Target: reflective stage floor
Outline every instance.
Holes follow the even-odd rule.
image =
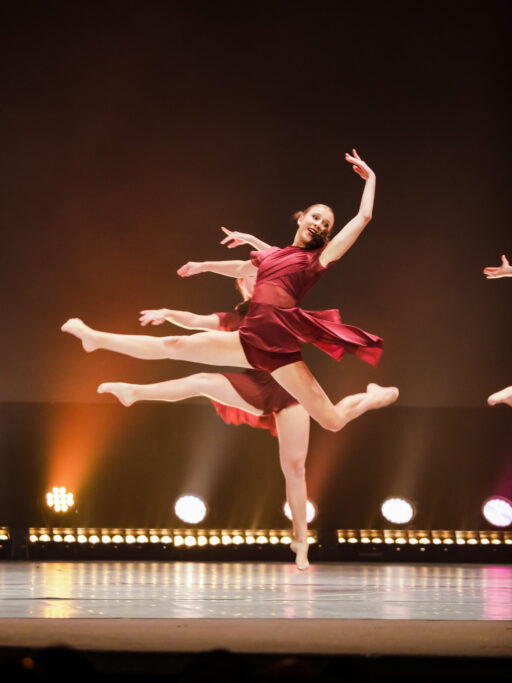
[[[292,565],[278,563],[118,562],[4,562],[0,564],[0,646],[40,646],[63,643],[84,649],[137,650],[200,650],[220,647],[249,652],[369,653],[390,654],[445,654],[505,656],[512,655],[512,565],[316,564],[301,574]]]

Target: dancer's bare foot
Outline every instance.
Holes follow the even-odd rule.
[[[369,403],[368,409],[377,409],[385,407],[392,404],[398,399],[399,391],[397,387],[383,387],[374,383],[367,384],[368,399]]]
[[[291,550],[296,554],[295,564],[299,570],[304,571],[308,569],[310,565],[308,559],[308,545],[307,541],[304,542],[292,541],[290,545]]]
[[[75,336],[81,340],[84,350],[88,352],[95,351],[98,347],[94,340],[94,331],[81,320],[77,318],[71,318],[62,325],[61,331]]]
[[[492,406],[500,403],[504,403],[512,407],[512,385],[494,393],[488,397],[488,404]]]
[[[121,382],[116,382],[112,383],[101,383],[96,391],[100,394],[107,393],[111,393],[125,406],[130,406],[137,400],[135,394],[135,385]]]

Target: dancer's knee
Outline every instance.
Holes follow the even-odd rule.
[[[340,430],[345,426],[346,422],[341,416],[334,412],[327,416],[322,416],[318,421],[321,427],[328,431],[336,432]]]
[[[195,374],[191,376],[195,387],[199,393],[204,394],[208,394],[213,387],[215,383],[216,373],[201,372]]]
[[[187,336],[183,335],[184,336],[175,336],[163,337],[162,340],[163,347],[165,351],[169,358],[175,359],[179,359],[186,347]]]
[[[281,461],[282,470],[285,477],[286,478],[302,479],[305,478],[305,458],[296,458],[292,459],[282,458]]]

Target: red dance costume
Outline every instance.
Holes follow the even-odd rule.
[[[275,413],[298,402],[269,375],[275,369],[302,359],[300,349],[302,343],[310,342],[339,361],[346,350],[373,365],[377,364],[382,352],[382,339],[353,326],[343,324],[338,310],[306,311],[297,306],[305,295],[333,263],[324,268],[318,261],[323,248],[311,250],[290,246],[283,249],[275,247],[250,253],[251,261],[258,269],[256,285],[247,314],[243,317],[236,313],[218,313],[221,330],[233,331],[238,329],[241,343],[248,361],[256,369],[235,373],[223,373],[240,395],[252,406],[263,411],[263,415],[256,416],[241,410],[212,401],[217,412],[227,424],[247,424],[268,429],[276,436]]]
[[[248,403],[258,410],[264,411],[262,415],[255,415],[234,407],[211,401],[218,415],[228,424],[247,424],[251,426],[268,429],[273,435],[277,436],[275,413],[289,406],[297,404],[296,400],[280,385],[272,377],[268,372],[260,370],[246,370],[236,373],[222,373],[230,382],[240,396]],[[219,318],[219,329],[223,331],[237,331],[245,318],[235,311],[230,313],[215,313]]]
[[[334,262],[325,267],[320,264],[319,259],[323,249],[308,250],[293,246],[282,248],[273,247],[260,251],[250,252],[251,262],[258,267],[256,284],[249,309],[239,330],[240,340],[247,359],[252,367],[270,372],[288,364],[302,360],[301,345],[308,342],[313,344],[339,361],[345,351],[353,354],[373,365],[377,364],[382,352],[382,339],[353,326],[343,324],[338,310],[312,311],[302,310],[298,306],[305,295]]]

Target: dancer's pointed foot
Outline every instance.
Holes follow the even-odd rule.
[[[392,404],[398,399],[399,391],[397,387],[383,387],[374,383],[367,384],[368,399],[364,399],[369,401],[368,409],[377,409],[385,407]]]
[[[292,541],[290,545],[291,550],[296,554],[295,564],[299,570],[304,571],[308,569],[310,565],[308,559],[308,545],[307,541],[304,542]]]
[[[118,382],[100,384],[97,390],[98,394],[111,393],[125,406],[131,406],[136,400],[134,385],[128,383]]]
[[[61,331],[75,336],[81,340],[84,350],[88,352],[95,351],[98,347],[95,342],[94,337],[94,331],[78,318],[71,318],[62,325]]]
[[[502,403],[512,406],[512,385],[490,395],[487,400],[489,405],[493,406]]]

